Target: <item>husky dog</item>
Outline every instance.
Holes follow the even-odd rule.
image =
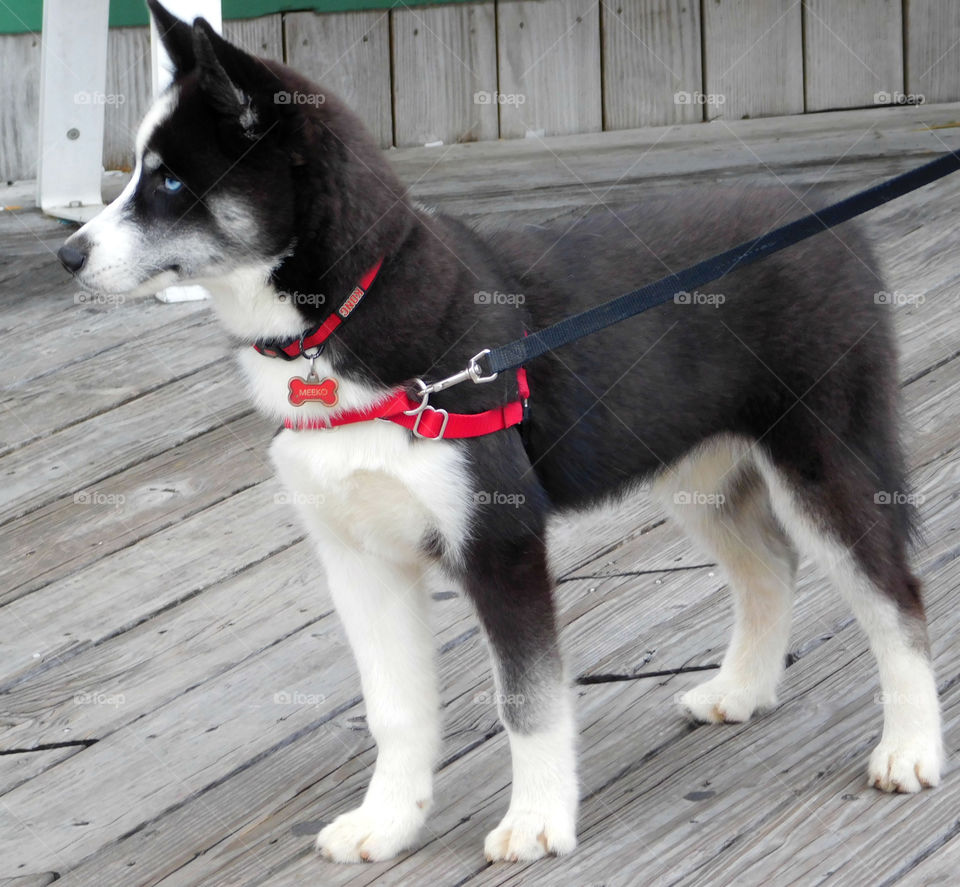
[[[798,205],[763,189],[704,189],[692,197],[651,197],[629,213],[589,213],[575,225],[504,230],[484,237],[455,219],[416,208],[359,119],[331,94],[281,64],[252,57],[218,36],[202,18],[189,26],[152,0],[149,4],[175,69],[175,80],[147,113],[136,138],[136,172],[118,199],[66,241],[59,258],[85,289],[110,293],[147,292],[188,280],[207,287],[260,410],[288,427],[275,437],[270,454],[323,561],[333,598],[355,654],[378,759],[363,802],[322,829],[316,843],[326,857],[341,862],[387,859],[415,843],[429,811],[442,728],[425,575],[439,566],[466,591],[486,634],[512,758],[512,795],[506,814],[484,843],[489,860],[525,860],[574,850],[578,799],[572,698],[561,657],[544,536],[549,514],[595,506],[650,483],[669,511],[724,568],[734,596],[735,628],[718,673],[681,697],[698,722],[739,722],[774,704],[787,650],[797,557],[810,554],[828,569],[870,639],[885,699],[883,734],[868,763],[869,782],[885,791],[914,792],[939,782],[942,756],[939,707],[919,583],[907,562],[912,519],[897,429],[898,393],[895,346],[869,246],[849,226],[729,274],[720,294],[691,294],[534,360],[526,368],[530,404],[521,425],[457,440],[383,419],[336,423],[374,410],[420,377],[435,381],[459,371],[476,355],[765,231]],[[463,384],[433,395],[430,414],[477,414],[520,401],[518,374],[504,373],[488,384]],[[296,349],[343,301],[350,314],[319,349]],[[276,352],[294,342],[292,360]],[[305,398],[294,406],[294,381]]]

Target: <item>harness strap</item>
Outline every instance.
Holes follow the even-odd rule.
[[[319,430],[378,419],[386,419],[413,431],[416,436],[427,439],[462,439],[486,435],[518,425],[523,420],[526,405],[530,392],[525,370],[521,368],[517,369],[518,400],[475,414],[450,413],[410,397],[405,389],[397,389],[381,401],[365,409],[346,411],[328,418],[314,417],[283,420],[285,428],[298,431]]]

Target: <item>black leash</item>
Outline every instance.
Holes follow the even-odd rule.
[[[690,290],[721,278],[737,268],[743,267],[904,195],[960,169],[960,149],[806,216],[703,261],[676,274],[672,274],[600,305],[567,318],[537,332],[477,355],[471,362],[471,368],[458,375],[457,380],[487,381],[498,373],[523,366],[534,358],[673,299],[678,292]]]

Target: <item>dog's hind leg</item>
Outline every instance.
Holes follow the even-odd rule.
[[[910,519],[909,494],[904,490],[901,460],[895,446],[877,432],[871,442],[873,452],[851,437],[843,447],[830,440],[820,447],[812,439],[807,451],[817,451],[825,469],[811,479],[791,463],[788,446],[781,454],[774,450],[770,463],[758,461],[767,479],[775,511],[803,550],[823,565],[839,587],[868,638],[879,668],[884,719],[882,736],[868,763],[869,783],[885,791],[914,792],[939,782],[943,756],[938,695],[930,656],[920,582],[911,572],[906,555]]]
[[[545,545],[540,535],[528,532],[516,538],[479,539],[473,544],[464,584],[475,605],[490,646],[500,716],[509,737],[513,779],[511,798],[507,813],[497,827],[487,835],[484,848],[488,860],[532,860],[549,853],[562,854],[574,850],[578,792],[575,755],[575,727],[571,695],[560,656]]]
[[[765,484],[740,441],[719,438],[704,445],[659,475],[653,488],[667,510],[700,545],[717,560],[726,575],[734,597],[734,632],[716,676],[681,695],[680,701],[696,720],[710,722],[738,722],[747,720],[756,710],[776,704],[776,687],[783,672],[789,637],[792,600],[797,563],[797,553],[773,514]]]

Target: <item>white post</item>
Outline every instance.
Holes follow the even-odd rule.
[[[37,202],[43,211],[57,217],[86,223],[103,208],[101,192],[106,78],[109,1],[105,0],[44,0],[42,21],[39,144],[37,183]]]

